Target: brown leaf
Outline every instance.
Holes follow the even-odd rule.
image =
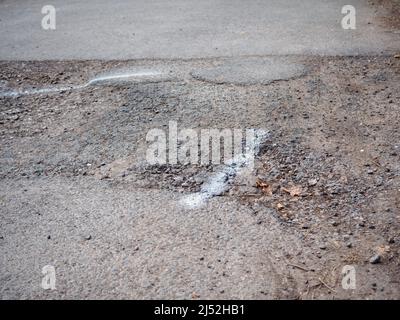
[[[386,245],[382,245],[377,247],[377,252],[378,254],[383,255],[389,252],[390,252],[390,246]]]
[[[302,190],[301,186],[293,186],[289,188],[282,188],[283,191],[288,193],[293,197],[300,196],[302,191]]]
[[[261,179],[258,178],[256,182],[256,187],[260,189],[261,189],[262,192],[268,195],[272,195],[272,186],[266,182]]]
[[[192,295],[192,299],[196,299],[200,298],[200,295],[195,292],[193,292]]]

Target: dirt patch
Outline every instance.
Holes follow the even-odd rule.
[[[382,25],[387,28],[391,29],[397,32],[399,32],[398,31],[400,27],[400,1],[398,0],[372,0],[374,1],[369,1],[372,6],[382,6],[389,13],[384,16],[380,17],[380,21],[382,21]]]

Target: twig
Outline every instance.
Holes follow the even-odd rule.
[[[294,267],[307,272],[312,271],[312,270],[304,268],[305,267],[300,266],[295,264],[287,263],[287,265]]]
[[[335,290],[328,285],[320,278],[318,278],[319,281],[330,290],[334,292],[337,292]]]
[[[372,158],[371,161],[376,165],[379,167],[382,167],[382,165],[380,164],[378,159],[376,158]]]

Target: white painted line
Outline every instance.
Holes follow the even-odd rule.
[[[159,76],[164,73],[153,71],[143,71],[141,72],[119,74],[102,76],[94,78],[87,82],[86,84],[73,86],[63,87],[50,87],[38,89],[24,90],[13,90],[2,92],[0,92],[0,97],[16,97],[28,95],[43,94],[61,92],[83,89],[91,85],[95,85],[99,84],[103,82],[112,81],[117,81],[123,79],[135,78],[150,77]]]
[[[150,77],[162,75],[162,73],[153,71],[144,71],[142,72],[119,74],[114,75],[102,76],[91,80],[85,85],[90,85],[99,83],[100,82],[110,81],[124,79],[131,78],[146,77]]]
[[[69,87],[50,87],[46,88],[36,89],[18,91],[8,91],[0,93],[0,97],[17,97],[26,95],[45,94],[49,93],[60,92],[78,89],[82,87],[83,86],[73,86]]]
[[[180,200],[180,204],[191,209],[199,207],[205,204],[206,201],[211,198],[220,195],[229,189],[229,183],[245,169],[249,169],[252,164],[253,166],[254,157],[259,154],[261,146],[265,143],[269,135],[268,131],[260,129],[254,129],[254,139],[249,143],[246,142],[246,149],[244,153],[234,157],[217,172],[210,177],[208,181],[204,184],[199,192],[192,194],[186,196]]]

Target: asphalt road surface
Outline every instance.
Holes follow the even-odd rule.
[[[400,298],[399,258],[400,140],[399,118],[400,84],[400,31],[398,1],[350,1],[356,10],[356,30],[344,30],[341,25],[343,1],[254,1],[51,1],[56,9],[56,31],[41,28],[42,8],[48,1],[4,1],[0,4],[0,299],[49,299],[199,299],[353,299]],[[186,163],[155,165],[148,164],[146,135],[153,129],[168,131],[169,121],[175,121],[180,129],[255,129],[260,133],[254,167],[240,158],[227,165],[195,165]],[[43,266],[55,267],[55,290],[43,286]],[[342,285],[343,267],[354,267],[356,280],[351,290]]]
[[[388,15],[387,7],[377,4],[373,6],[363,0],[355,0],[350,3],[356,8],[356,30],[342,30],[341,21],[344,16],[341,12],[342,8],[348,1],[311,0],[299,1],[284,0],[276,1],[240,1],[219,0],[189,1],[185,0],[159,1],[128,0],[113,2],[103,0],[75,1],[51,1],[56,9],[56,30],[42,30],[41,20],[44,16],[41,12],[41,8],[49,3],[45,1],[18,1],[6,0],[0,2],[0,44],[0,59],[34,60],[59,59],[116,59],[193,58],[247,55],[320,54],[330,55],[343,54],[350,55],[394,51],[400,47],[399,36],[384,26],[385,19]]]

